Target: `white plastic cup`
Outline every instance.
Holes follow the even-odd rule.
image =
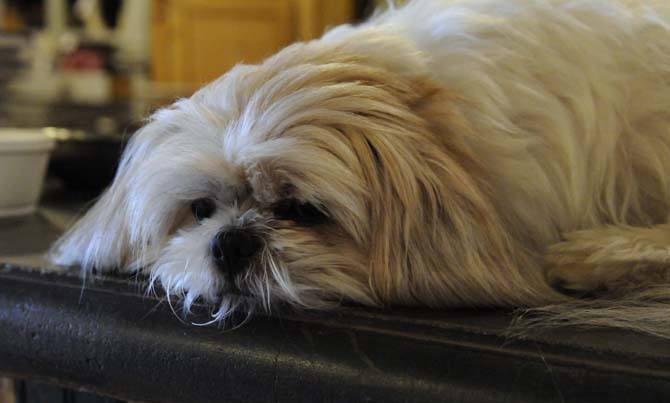
[[[50,153],[54,146],[54,140],[49,137],[44,129],[32,129],[0,128],[0,218],[21,216],[31,214],[36,210],[45,176]]]

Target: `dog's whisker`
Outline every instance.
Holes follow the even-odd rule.
[[[165,286],[166,290],[165,297],[168,303],[168,305],[174,316],[182,323],[186,324],[186,322],[182,319],[180,315],[178,315],[171,301],[170,294],[171,287],[169,281]]]

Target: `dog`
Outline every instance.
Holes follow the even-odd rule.
[[[422,306],[439,308],[485,306],[522,308],[550,314],[547,322],[620,327],[669,336],[670,192],[670,7],[663,1],[554,0],[420,0],[379,13],[363,24],[336,26],[319,39],[289,46],[258,65],[240,65],[188,97],[154,113],[128,144],[112,185],[76,225],[53,246],[50,257],[56,265],[80,265],[84,271],[115,269],[149,274],[150,290],[159,282],[169,295],[180,297],[186,313],[197,299],[214,306],[213,321],[224,321],[233,312],[270,311],[278,305],[321,310],[351,302],[373,307]]]

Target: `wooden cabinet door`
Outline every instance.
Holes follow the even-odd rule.
[[[294,36],[289,1],[255,0],[159,0],[154,2],[154,14],[152,54],[153,75],[156,80],[200,84],[210,81],[223,73],[239,62],[257,63],[289,43]]]
[[[152,76],[155,81],[187,84],[196,87],[219,76],[239,62],[257,63],[294,41],[312,39],[322,34],[326,28],[348,21],[353,13],[353,0],[153,0],[152,43]]]

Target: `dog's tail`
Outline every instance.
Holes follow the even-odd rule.
[[[509,336],[523,338],[539,334],[560,327],[568,327],[585,329],[602,328],[617,328],[670,339],[670,284],[661,284],[636,288],[592,298],[577,298],[564,302],[544,306],[518,310],[514,320],[508,330]]]

